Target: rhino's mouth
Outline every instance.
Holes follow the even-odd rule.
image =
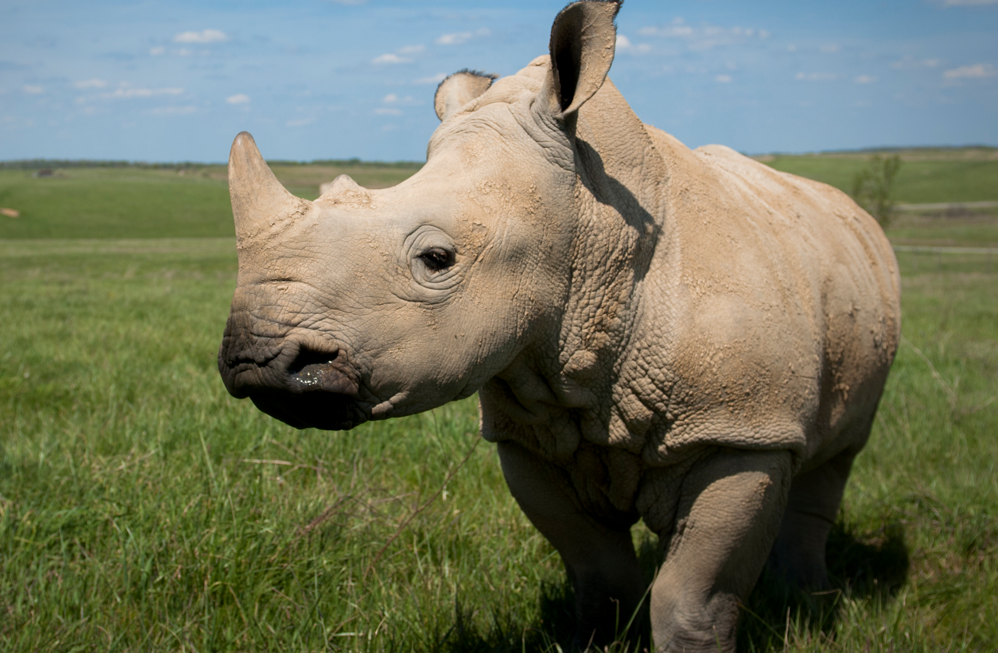
[[[343,369],[343,362],[337,351],[331,354],[302,347],[287,371],[287,391],[256,392],[250,395],[251,399],[260,410],[296,428],[316,428],[326,430],[347,430],[367,421],[367,417],[357,404],[359,395],[357,382]]]
[[[238,339],[225,338],[220,352],[219,366],[227,388],[232,395],[238,398],[249,397],[260,410],[296,428],[317,428],[325,430],[344,430],[352,428],[369,419],[360,397],[360,386],[356,372],[339,350],[316,350],[297,342],[289,342],[280,348],[280,353],[267,360],[259,360],[249,351],[233,351],[232,346]]]

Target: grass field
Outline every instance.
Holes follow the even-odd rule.
[[[903,150],[896,152],[901,156],[903,163],[894,185],[893,198],[902,203],[972,202],[998,200],[998,148],[954,148],[944,149]],[[775,169],[796,174],[829,184],[850,193],[854,175],[866,166],[871,153],[837,153],[814,155],[772,155],[758,158]]]
[[[235,247],[227,233],[198,232],[199,238],[172,238],[197,223],[185,206],[225,187],[217,178],[145,170],[118,186],[109,171],[93,170],[91,191],[109,208],[129,182],[146,190],[125,198],[136,212],[102,222],[103,208],[30,190],[33,183],[74,182],[82,194],[86,176],[42,179],[0,173],[0,193],[12,188],[41,206],[73,207],[82,218],[75,226],[58,216],[24,210],[22,232],[0,231],[0,649],[7,651],[355,651],[518,651],[566,648],[572,627],[570,596],[557,555],[523,517],[504,486],[494,448],[477,439],[477,415],[473,399],[410,418],[366,425],[346,434],[292,430],[225,394],[214,361],[235,280]],[[741,640],[744,651],[987,651],[998,641],[998,419],[998,265],[990,273],[983,258],[921,258],[902,252],[904,337],[868,449],[858,458],[828,553],[837,593],[811,600],[786,600],[764,580],[745,606]],[[912,216],[905,239],[971,243],[981,236],[947,229],[956,216]],[[640,525],[633,532],[650,578],[656,559],[651,537]],[[151,188],[165,200],[155,216],[142,208]],[[298,169],[303,189],[313,182]]]
[[[21,212],[17,219],[0,216],[0,239],[42,238],[178,238],[234,236],[225,167],[219,165],[154,169],[146,168],[75,167],[56,169],[52,177],[34,177],[35,170],[0,169],[0,207],[11,207]],[[317,198],[319,184],[330,181],[340,174],[348,174],[365,187],[380,188],[397,184],[418,170],[419,164],[380,166],[367,164],[345,165],[276,165],[272,169],[291,192],[309,199]]]

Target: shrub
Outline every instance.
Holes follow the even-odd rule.
[[[896,154],[884,157],[875,154],[871,159],[868,166],[856,174],[853,180],[851,195],[856,202],[867,211],[884,227],[888,226],[895,209],[895,203],[890,196],[894,180],[901,167],[902,162],[900,156]]]

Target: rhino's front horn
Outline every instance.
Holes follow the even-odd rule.
[[[311,203],[289,193],[277,179],[261,155],[252,136],[244,131],[237,135],[231,148],[228,167],[229,187],[238,245],[243,245],[249,240],[265,234],[285,220],[304,213]]]

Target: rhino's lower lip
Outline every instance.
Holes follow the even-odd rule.
[[[340,393],[316,391],[303,394],[279,392],[255,392],[250,394],[250,398],[258,409],[296,428],[316,428],[324,430],[349,430],[367,421],[368,417],[354,398]]]

